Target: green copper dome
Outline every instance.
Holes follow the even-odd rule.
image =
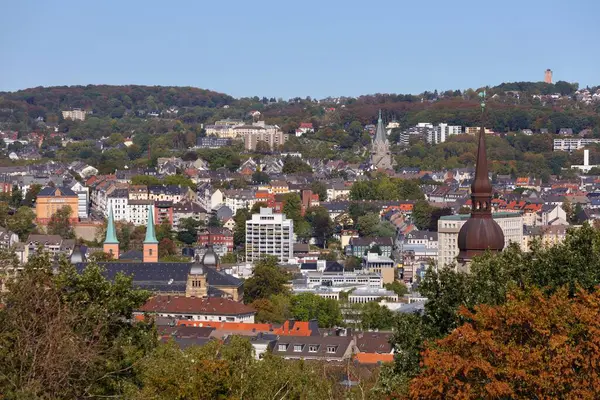
[[[106,236],[104,243],[107,244],[118,244],[119,242],[117,238],[116,233],[112,208],[111,206],[109,209]]]
[[[154,244],[158,243],[157,238],[156,240],[154,221],[154,206],[149,207],[148,216],[148,221],[146,230],[146,234],[144,242],[144,244]]]

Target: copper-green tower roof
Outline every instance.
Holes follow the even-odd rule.
[[[106,237],[104,243],[107,244],[117,244],[119,243],[117,238],[116,233],[113,214],[112,207],[109,207],[108,220],[107,226]]]
[[[149,207],[148,214],[148,221],[146,229],[146,234],[144,242],[144,244],[154,244],[158,243],[157,238],[156,240],[154,221],[154,207],[153,205]]]

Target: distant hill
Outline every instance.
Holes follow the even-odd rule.
[[[202,107],[221,107],[232,103],[234,98],[225,94],[192,87],[148,86],[130,85],[124,86],[104,85],[39,87],[12,92],[0,92],[0,99],[3,99],[4,107],[8,105],[26,109],[30,117],[41,117],[45,118],[48,113],[58,114],[61,110],[69,110],[73,108],[79,108],[87,110],[100,117],[109,116],[115,118],[119,118],[130,112],[154,112],[171,108]]]

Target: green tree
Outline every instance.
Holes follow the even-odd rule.
[[[164,178],[162,183],[166,185],[173,185],[177,186],[188,187],[193,190],[197,189],[196,188],[196,184],[192,182],[192,180],[191,179],[179,174],[175,174],[177,175],[169,175]]]
[[[197,242],[198,236],[198,230],[203,224],[202,222],[195,219],[195,218],[190,217],[188,218],[183,218],[179,220],[179,230],[177,233],[177,239],[182,242],[188,245],[191,245]]]
[[[371,213],[379,213],[379,208],[374,204],[366,202],[351,202],[348,208],[348,212],[354,223],[357,223],[359,217]]]
[[[299,157],[287,156],[284,160],[284,164],[282,170],[283,174],[300,173],[311,173],[313,172],[311,167]]]
[[[265,202],[257,202],[255,203],[254,203],[250,211],[250,214],[256,214],[260,212],[260,208],[264,208],[268,207],[267,203]]]
[[[311,191],[316,194],[318,194],[320,202],[321,201],[326,201],[327,199],[327,188],[326,184],[322,181],[314,181],[311,185]]]
[[[222,222],[218,217],[216,214],[211,214],[211,215],[208,221],[208,227],[222,227]]]
[[[345,261],[344,265],[344,269],[347,271],[353,271],[357,269],[360,269],[362,265],[362,261],[360,258],[353,256],[349,256]]]
[[[433,209],[426,200],[419,200],[414,204],[412,214],[412,219],[414,223],[418,229],[423,230],[427,229],[431,224],[431,220]]]
[[[19,236],[20,240],[25,241],[29,234],[34,230],[35,226],[33,222],[35,218],[35,213],[31,208],[26,206],[21,206],[15,213],[15,214],[9,217],[6,222],[6,227],[15,233]]]
[[[417,181],[413,180],[400,180],[398,183],[398,196],[400,200],[424,200],[424,195]]]
[[[174,233],[173,229],[170,223],[166,220],[159,225],[157,225],[155,229],[156,233],[156,238],[159,242],[160,243],[163,239],[167,239],[172,240]]]
[[[111,281],[106,280],[97,266],[91,263],[80,275],[68,261],[60,263],[58,275],[53,273],[50,256],[45,252],[31,256],[22,273],[7,283],[9,291],[1,293],[1,302],[12,306],[0,308],[0,371],[0,389],[6,398],[50,398],[121,397],[126,382],[133,379],[132,367],[145,357],[157,344],[156,333],[151,325],[141,322],[128,322],[132,317],[133,310],[141,306],[149,296],[148,292],[132,289],[131,278],[119,274]],[[28,323],[23,325],[21,318],[27,319]]]
[[[23,193],[19,188],[17,185],[13,185],[10,202],[10,205],[15,208],[16,208],[20,207],[23,202]]]
[[[159,179],[153,176],[147,175],[136,175],[131,178],[131,181],[132,185],[147,185],[145,186],[159,185],[162,183]]]
[[[252,182],[255,184],[266,184],[270,183],[271,180],[268,174],[259,170],[256,170],[252,175]]]
[[[301,209],[302,205],[300,197],[297,193],[288,193],[283,196],[283,203],[284,203],[282,211],[288,219],[292,219],[294,222],[294,224],[299,223],[303,218]],[[295,229],[296,232],[296,226]]]
[[[228,252],[230,253],[227,253],[220,258],[220,262],[223,264],[233,264],[237,263],[238,259],[236,254],[234,253]]]
[[[267,299],[274,295],[287,293],[286,285],[289,280],[289,276],[278,264],[277,258],[272,256],[266,256],[256,263],[253,270],[253,275],[244,282],[244,303],[249,304],[258,299]]]
[[[377,302],[369,302],[362,305],[360,317],[360,324],[363,329],[367,330],[378,329],[390,329],[394,326],[395,320],[395,315],[388,307],[379,305]]]
[[[7,221],[9,218],[9,213],[10,209],[8,203],[3,201],[0,201],[0,226],[2,227],[6,227],[7,225]]]
[[[256,300],[251,303],[251,306],[257,310],[256,319],[258,322],[269,323],[282,323],[292,317],[291,316],[290,308],[291,306],[291,298],[286,294],[271,295],[270,298],[261,298]]]
[[[408,289],[404,283],[400,281],[396,280],[394,282],[388,283],[384,285],[387,290],[390,290],[395,292],[399,297],[403,297],[404,295],[408,293]]]
[[[235,247],[244,245],[246,241],[245,234],[246,236],[246,221],[251,218],[251,213],[245,208],[243,209],[238,209],[234,217],[235,226],[233,234],[234,234],[234,243]]]
[[[265,154],[269,154],[271,151],[271,147],[268,142],[262,140],[258,140],[256,144],[255,152]]]
[[[64,206],[58,210],[52,215],[50,220],[48,224],[48,233],[54,235],[58,235],[65,239],[70,239],[75,237],[74,231],[71,225],[71,218],[72,210],[70,206]]]
[[[374,235],[380,237],[395,237],[397,233],[396,231],[396,227],[390,222],[386,220],[383,220],[379,222],[374,231]]]
[[[338,302],[332,299],[327,299],[311,293],[304,293],[293,296],[291,300],[291,313],[296,320],[307,321],[314,319],[318,320],[319,326],[322,327],[332,327],[342,323],[342,317]]]
[[[176,255],[177,251],[177,249],[174,242],[170,239],[168,237],[164,237],[163,239],[159,241],[158,248],[158,250],[159,258],[162,259],[169,256]]]
[[[370,213],[363,216],[359,217],[356,226],[361,236],[371,236],[375,233],[378,226],[380,222],[380,218],[378,214]]]
[[[306,221],[312,226],[313,236],[319,240],[323,240],[324,243],[327,240],[332,236],[333,232],[334,224],[330,217],[328,210],[323,207],[319,206],[317,207],[312,207],[306,210],[305,217]]]

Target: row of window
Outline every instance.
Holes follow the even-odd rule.
[[[308,352],[311,353],[315,353],[319,351],[320,345],[308,345]],[[307,345],[301,344],[294,344],[293,347],[293,351],[296,352],[301,352],[305,349],[303,348]],[[338,346],[332,345],[328,345],[326,351],[327,349],[327,353],[331,354],[335,354]],[[278,347],[278,351],[279,351],[283,352],[288,350],[289,344],[279,344]]]

